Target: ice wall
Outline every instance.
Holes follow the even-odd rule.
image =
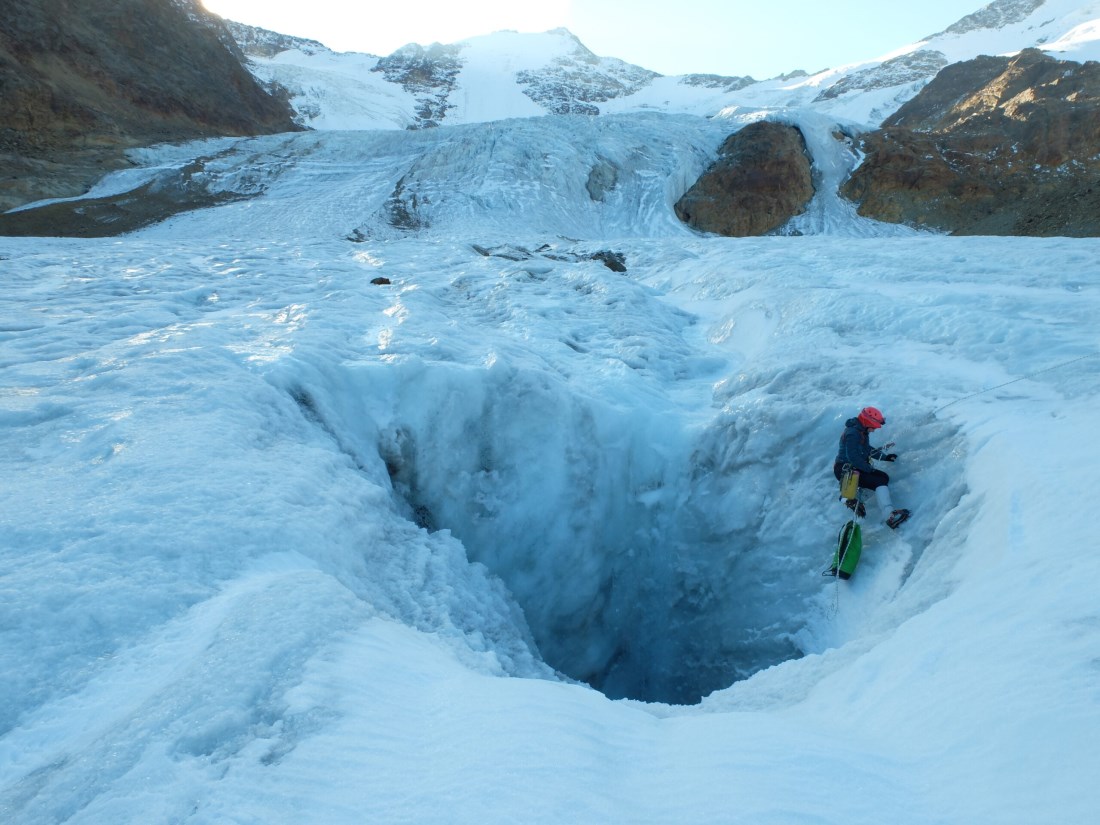
[[[394,281],[377,292],[387,309],[357,331],[342,357],[300,351],[297,357],[328,364],[309,380],[295,376],[287,392],[310,399],[304,413],[370,466],[383,467],[405,518],[433,534],[448,533],[509,587],[547,663],[612,695],[685,704],[781,661],[819,650],[838,639],[822,636],[821,570],[829,554],[832,448],[846,411],[836,411],[836,397],[867,378],[862,366],[833,371],[817,356],[788,357],[815,318],[835,316],[837,325],[855,324],[863,308],[826,289],[818,306],[763,275],[739,275],[718,250],[702,259],[628,242],[624,258],[649,267],[650,279],[632,278],[588,257],[585,245],[564,244],[532,256],[484,255],[471,245],[438,246],[432,270],[410,254],[415,245],[386,247],[390,262],[357,253],[369,272],[387,272]],[[697,280],[700,315],[683,309],[644,281],[683,276]],[[944,433],[937,425],[906,446],[917,456]],[[897,586],[913,559],[904,551],[885,589]],[[953,507],[957,496],[946,496],[930,509]],[[783,266],[775,250],[760,266]]]

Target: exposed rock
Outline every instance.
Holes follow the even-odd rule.
[[[731,77],[712,74],[689,74],[680,77],[679,84],[730,92],[737,91],[757,82],[752,76],[736,77]]]
[[[461,48],[455,45],[445,46],[437,43],[426,48],[416,44],[410,44],[381,59],[372,71],[381,72],[387,81],[398,84],[417,98],[416,123],[408,128],[412,129],[437,127],[453,105],[447,101],[455,86],[457,77],[463,65],[459,55]]]
[[[498,257],[503,259],[517,262],[529,260],[533,257],[533,253],[525,248],[517,245],[507,244],[490,248],[487,248],[477,244],[472,244],[472,249],[480,255],[484,257]],[[540,249],[540,252],[545,250]]]
[[[871,68],[853,72],[843,77],[823,91],[815,98],[815,103],[838,98],[847,93],[859,93],[877,89],[891,88],[909,83],[926,81],[949,64],[943,53],[935,50],[919,50],[891,59]]]
[[[598,103],[632,94],[650,83],[659,74],[614,58],[600,58],[590,51],[573,35],[564,29],[555,31],[571,38],[575,45],[571,53],[557,58],[548,65],[536,71],[519,71],[516,76],[517,82],[524,87],[524,94],[553,114],[569,114],[600,115]]]
[[[619,170],[617,166],[607,159],[600,157],[590,171],[586,184],[586,190],[593,201],[602,202],[610,191],[614,190],[618,183]]]
[[[394,189],[383,208],[388,223],[396,229],[414,232],[427,227],[427,223],[419,213],[421,203],[430,203],[427,197],[421,198],[416,191],[406,192],[407,177],[402,177],[395,185]]]
[[[794,216],[802,213],[814,194],[811,172],[811,162],[803,135],[797,127],[761,120],[747,126],[727,139],[719,151],[719,158],[674,206],[680,220],[699,230],[734,237],[762,235],[780,228]]]
[[[626,259],[624,253],[608,250],[601,250],[591,255],[591,259],[602,262],[607,268],[614,272],[623,273],[627,272]]]
[[[489,248],[473,243],[470,248],[484,257],[494,257],[516,262],[528,261],[538,256],[549,260],[572,263],[587,261],[598,261],[612,271],[622,273],[627,271],[625,253],[606,249],[593,252],[558,251],[552,246],[546,243],[533,252],[523,247],[510,244]]]
[[[333,54],[331,50],[318,41],[282,34],[258,27],[250,26],[229,20],[224,20],[226,27],[233,39],[246,56],[270,58],[285,51],[296,50],[308,55],[325,54]]]
[[[881,220],[933,228],[958,234],[1100,235],[1100,158],[1096,136],[1100,134],[1100,62],[1075,63],[1053,59],[1036,50],[1026,50],[1013,58],[984,57],[946,67],[925,89],[884,123],[883,129],[863,137],[866,159],[840,191],[859,205],[859,214]]]
[[[246,199],[252,195],[230,191],[210,191],[206,174],[207,158],[200,158],[181,168],[163,173],[147,183],[128,192],[104,197],[49,203],[42,206],[0,214],[0,235],[11,236],[62,237],[113,237],[162,221],[181,212]]]
[[[217,135],[246,135],[296,130],[289,104],[264,90],[241,63],[242,57],[220,19],[205,13],[195,0],[0,0],[0,195],[0,210],[41,198],[78,195],[107,171],[125,165],[123,150],[131,147]]]
[[[802,78],[806,78],[811,76],[811,73],[805,70],[799,69],[775,76],[772,80],[785,81]]]
[[[961,34],[984,29],[996,29],[1023,21],[1037,9],[1044,4],[1045,0],[996,0],[977,11],[962,18],[939,34]]]

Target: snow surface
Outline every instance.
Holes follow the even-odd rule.
[[[218,144],[210,185],[257,195],[112,240],[0,239],[0,559],[0,820],[6,823],[399,823],[403,822],[1088,823],[1099,809],[1100,551],[1091,505],[1100,486],[1100,444],[1094,436],[1100,392],[1100,280],[1096,239],[947,238],[860,221],[833,199],[816,202],[801,237],[722,239],[690,233],[670,209],[744,111],[716,119],[651,115],[520,120],[416,132],[308,133]],[[883,408],[901,459],[889,468],[895,500],[915,515],[894,533],[871,504],[862,565],[850,583],[820,577],[845,514],[830,467],[842,422],[866,402]],[[817,114],[791,113],[818,147],[819,177],[837,176],[852,154]],[[414,233],[385,220],[400,181],[423,223]],[[188,146],[143,152],[150,170],[182,162]],[[591,257],[603,251],[624,255],[626,274]],[[611,184],[588,191],[593,168]]]

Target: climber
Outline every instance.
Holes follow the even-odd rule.
[[[898,457],[896,453],[885,452],[894,444],[890,442],[880,448],[872,448],[869,442],[869,431],[878,429],[885,425],[884,415],[876,408],[868,406],[862,409],[857,417],[845,421],[845,429],[840,439],[839,451],[834,464],[834,474],[838,480],[842,480],[845,473],[849,468],[858,472],[858,488],[875,491],[876,499],[886,515],[886,524],[894,530],[909,518],[911,512],[906,509],[894,509],[889,488],[889,476],[884,472],[873,467],[871,463],[874,459],[893,463]],[[857,496],[847,501],[847,506],[861,516],[865,515],[865,508]]]

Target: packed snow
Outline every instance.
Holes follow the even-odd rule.
[[[1100,552],[1090,506],[1100,485],[1100,445],[1093,436],[1100,385],[1100,285],[1096,239],[945,238],[862,221],[826,192],[803,219],[802,236],[726,239],[696,235],[677,222],[671,208],[730,131],[759,113],[732,111],[716,119],[654,115],[519,120],[415,132],[313,133],[145,150],[127,184],[205,155],[211,187],[254,195],[112,240],[0,239],[0,428],[3,591],[0,626],[0,818],[7,823],[675,822],[854,823],[1090,822],[1099,808]],[[881,408],[901,459],[889,468],[895,502],[915,515],[895,533],[870,502],[862,566],[848,583],[821,577],[845,517],[830,468],[843,421],[867,403]],[[838,178],[855,158],[828,118],[793,112],[814,148],[819,182]]]

